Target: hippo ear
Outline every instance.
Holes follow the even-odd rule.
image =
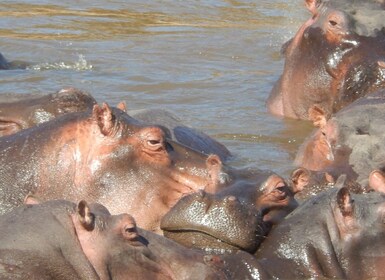
[[[339,209],[339,212],[342,214],[343,218],[350,217],[353,215],[354,207],[354,202],[349,191],[347,187],[344,187],[340,188],[337,194],[337,205]]]
[[[385,175],[382,171],[378,170],[375,170],[371,172],[369,176],[369,187],[374,190],[385,194]]]
[[[31,193],[29,193],[29,195],[28,193],[24,199],[24,204],[27,205],[32,205],[41,204],[41,200],[37,197]]]
[[[318,0],[305,0],[305,4],[308,10],[314,15],[316,12],[316,11]]]
[[[122,101],[118,103],[117,108],[127,113],[127,111],[126,102],[124,101]]]
[[[291,187],[292,191],[294,194],[299,192],[303,190],[306,186],[308,186],[311,174],[310,173],[306,168],[299,168],[295,170],[294,170],[291,175],[291,180],[292,182]]]
[[[77,210],[77,212],[78,218],[81,224],[86,230],[90,231],[94,229],[95,220],[95,216],[94,215],[91,211],[86,201],[82,200],[78,203]]]
[[[103,103],[101,108],[98,104],[94,105],[92,115],[93,120],[97,123],[99,127],[102,134],[106,136],[108,136],[112,134],[115,123],[115,117],[112,112],[110,107],[105,103]]]
[[[327,122],[327,116],[324,110],[320,107],[316,105],[314,105],[308,110],[309,120],[311,120],[312,121],[314,126],[321,128],[325,127],[325,126]]]
[[[210,155],[209,155],[206,161],[206,165],[211,179],[211,183],[205,187],[205,191],[210,193],[214,193],[218,191],[218,187],[226,182],[228,178],[226,173],[221,172],[222,168],[222,162],[218,155],[212,154]]]

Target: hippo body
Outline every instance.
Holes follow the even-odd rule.
[[[4,213],[21,204],[25,195],[31,193],[45,199],[61,199],[78,200],[86,198],[92,202],[104,203],[113,213],[130,212],[139,221],[143,229],[158,230],[160,219],[181,196],[205,188],[214,189],[219,182],[222,165],[219,157],[213,155],[207,156],[180,145],[165,138],[166,132],[160,127],[143,125],[117,108],[110,108],[105,103],[102,107],[95,105],[92,111],[70,113],[60,116],[53,120],[9,136],[0,137],[0,200],[0,212]]]
[[[11,61],[9,62],[0,52],[0,70],[4,70],[21,69],[26,69],[29,65],[30,67],[30,63],[22,61]]]
[[[273,225],[278,223],[298,205],[289,187],[282,178],[271,172],[260,171],[251,178],[238,179],[228,186],[214,194],[207,193],[203,191],[183,197],[161,220],[161,227],[166,237],[170,238],[187,247],[220,253],[241,250],[254,253]]]
[[[283,50],[285,57],[285,64],[283,73],[273,88],[267,101],[268,110],[276,115],[299,119],[309,119],[309,109],[315,105],[322,108],[329,115],[336,112],[358,98],[371,93],[381,88],[385,88],[385,30],[383,20],[385,12],[378,1],[328,1],[306,0],[307,6],[313,16],[301,26],[294,38],[284,45]]]
[[[87,280],[98,279],[113,279],[118,280],[135,279],[226,279],[225,274],[205,261],[205,255],[201,253],[187,250],[181,246],[161,236],[136,228],[135,220],[128,214],[111,215],[105,207],[99,204],[87,204],[84,200],[77,204],[62,200],[56,200],[34,205],[21,206],[6,214],[0,216],[0,279],[83,279]]]
[[[262,279],[379,279],[384,277],[385,257],[385,248],[384,244],[385,230],[383,222],[385,211],[385,198],[383,194],[376,192],[365,194],[350,194],[347,188],[340,186],[324,192],[308,200],[287,216],[285,220],[272,230],[255,255],[255,259],[248,264],[267,277]]]
[[[19,131],[48,121],[60,115],[72,112],[79,112],[91,109],[96,103],[95,99],[87,93],[74,88],[65,88],[55,93],[42,96],[32,95],[33,96],[19,95],[5,95],[0,96],[0,136],[10,135]]]
[[[295,160],[295,164],[313,171],[330,174],[332,177],[336,178],[342,174],[346,174],[353,188],[359,191],[365,191],[369,185],[371,172],[376,169],[384,171],[385,167],[384,161],[385,157],[384,144],[383,121],[385,117],[385,89],[369,95],[368,95],[357,100],[334,115],[328,121],[323,110],[313,111],[314,122],[319,128],[314,131],[305,141],[301,146],[298,152]]]

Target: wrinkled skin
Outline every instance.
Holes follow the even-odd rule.
[[[19,131],[48,121],[60,115],[72,112],[79,112],[91,109],[96,103],[95,99],[87,93],[74,88],[65,88],[55,93],[42,96],[33,96],[31,97],[23,95],[18,98],[8,102],[9,99],[12,99],[12,96],[4,96],[4,100],[0,99],[0,136],[10,135]]]
[[[9,136],[0,137],[0,144],[0,212],[4,213],[21,204],[25,195],[32,193],[43,200],[54,199],[80,200],[86,198],[91,202],[98,202],[107,206],[112,213],[131,213],[140,226],[148,230],[159,231],[160,218],[184,195],[203,189],[214,191],[221,185],[226,174],[222,172],[222,163],[216,155],[207,156],[164,138],[167,133],[162,127],[142,125],[119,109],[102,106],[95,105],[92,111],[65,114],[53,120]]]
[[[347,188],[342,186],[339,179],[336,187],[308,200],[287,216],[285,220],[272,230],[269,235],[255,255],[256,260],[251,260],[250,264],[263,275],[262,279],[382,279],[385,272],[385,245],[383,241],[385,237],[384,219],[385,209],[385,198],[383,194],[376,192],[364,194],[350,194]]]
[[[385,116],[385,89],[362,98],[356,101],[336,114],[328,120],[323,111],[318,108],[311,109],[311,117],[318,128],[312,134],[301,146],[297,154],[295,161],[295,165],[320,173],[328,174],[329,177],[336,178],[342,174],[346,174],[350,185],[356,192],[365,191],[370,184],[370,175],[373,170],[385,170],[384,160],[385,156],[384,146],[383,123]]]
[[[187,250],[181,246],[161,236],[137,228],[134,219],[128,214],[111,215],[105,207],[99,204],[88,204],[84,201],[80,201],[77,205],[71,202],[62,200],[44,202],[43,204],[22,206],[0,217],[0,279],[100,279],[104,280],[113,279],[226,279],[221,269],[211,265],[208,257],[201,253]]]
[[[241,250],[254,253],[273,225],[278,223],[298,205],[290,188],[282,178],[271,172],[258,171],[252,178],[239,178],[226,188],[214,194],[210,194],[203,191],[183,197],[162,219],[161,226],[165,236],[172,239],[185,246],[220,253]]]
[[[143,110],[130,112],[130,115],[135,118],[144,122],[149,125],[159,125],[167,128],[170,132],[169,138],[204,154],[215,154],[220,157],[222,161],[227,160],[231,155],[230,151],[225,146],[206,134],[183,124],[179,118],[166,110],[160,109],[152,109],[148,110]]]
[[[283,73],[273,88],[267,102],[268,110],[276,115],[298,119],[309,119],[309,109],[315,105],[323,109],[327,115],[331,115],[360,97],[385,87],[385,29],[382,24],[379,31],[370,26],[366,19],[361,22],[354,17],[357,11],[362,11],[365,6],[372,5],[370,12],[382,20],[385,13],[377,1],[355,1],[353,6],[353,1],[327,1],[305,0],[306,4],[312,15],[299,29],[295,37],[284,45],[283,50],[285,57],[285,64]],[[359,31],[371,28],[367,33]],[[354,7],[353,12],[348,8]],[[367,18],[371,18],[371,13]]]

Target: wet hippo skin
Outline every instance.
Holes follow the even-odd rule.
[[[53,120],[9,136],[0,137],[0,172],[2,180],[0,184],[1,200],[1,212],[4,213],[22,203],[24,196],[31,192],[44,200],[61,198],[75,200],[86,198],[91,202],[102,202],[114,213],[129,212],[138,220],[141,227],[151,230],[158,230],[160,219],[181,196],[202,189],[215,190],[217,185],[221,184],[222,164],[218,156],[214,155],[208,156],[166,139],[167,132],[163,127],[143,125],[118,108],[111,108],[106,103],[102,106],[94,105],[93,110],[71,113],[60,116]]]
[[[254,173],[251,178],[238,179],[225,188],[214,194],[207,193],[203,191],[183,197],[161,220],[161,227],[166,237],[170,238],[187,247],[201,249],[207,252],[225,253],[241,250],[253,253],[266,237],[272,226],[277,224],[297,206],[293,193],[289,185],[279,176],[271,172],[259,171]]]
[[[283,50],[285,58],[285,64],[283,72],[280,78],[273,88],[267,101],[268,110],[276,115],[299,119],[309,119],[309,109],[315,105],[322,108],[329,115],[339,110],[360,97],[385,87],[385,29],[382,19],[385,12],[378,1],[325,1],[305,0],[312,17],[300,27],[293,39],[284,45]]]
[[[39,124],[51,120],[60,115],[72,112],[79,112],[91,109],[96,103],[95,99],[88,93],[75,88],[67,87],[69,88],[64,88],[55,93],[41,96],[18,95],[0,95],[0,136],[10,135],[19,131]]]

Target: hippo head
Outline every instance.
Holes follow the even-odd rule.
[[[330,114],[349,104],[359,97],[385,86],[385,30],[383,20],[385,11],[377,1],[358,1],[344,0],[338,1],[306,0],[307,7],[313,16],[300,27],[294,38],[284,45],[283,50],[285,57],[285,64],[283,73],[272,91],[267,103],[270,111],[275,114],[293,118],[308,119],[309,115],[308,110],[314,105],[321,107],[325,112]]]
[[[210,194],[203,191],[183,197],[162,219],[161,224],[165,236],[170,238],[185,246],[219,252],[239,250],[254,252],[263,240],[273,224],[278,222],[295,208],[297,204],[290,189],[282,178],[270,172],[260,172],[258,177],[254,176],[253,180],[238,180],[228,187],[215,194]]]
[[[68,113],[85,111],[92,108],[92,106],[97,103],[94,98],[89,94],[74,88],[64,88],[57,92],[56,93],[37,97],[27,97],[23,96],[22,99],[0,104],[0,136],[10,135],[19,131],[48,121],[60,115]]]
[[[385,170],[383,144],[384,138],[383,134],[382,121],[385,115],[384,111],[385,97],[385,90],[381,90],[377,92],[361,98],[328,119],[328,117],[323,110],[314,106],[309,110],[311,119],[318,128],[305,141],[301,146],[298,152],[295,160],[295,164],[312,171],[327,173],[332,177],[335,178],[342,174],[347,174],[349,182],[355,181],[364,191],[367,186],[370,172],[375,169]]]
[[[127,214],[111,215],[107,209],[102,205],[97,203],[89,204],[83,200],[78,203],[75,213],[71,216],[79,242],[84,253],[96,271],[100,279],[133,279],[137,278],[158,279],[171,279],[170,273],[151,251],[147,246],[147,241],[138,232],[134,218]]]
[[[161,126],[146,125],[134,119],[118,108],[111,108],[105,104],[101,106],[95,105],[91,113],[87,112],[81,115],[76,114],[66,115],[66,124],[58,125],[52,121],[49,125],[61,127],[56,134],[58,140],[53,145],[47,145],[44,153],[48,155],[57,154],[56,158],[51,157],[55,164],[45,163],[52,168],[48,172],[44,172],[51,182],[68,182],[69,188],[59,188],[51,187],[37,194],[44,197],[55,197],[58,193],[68,199],[78,199],[84,197],[105,204],[112,213],[128,212],[132,214],[138,222],[140,227],[150,230],[158,230],[161,216],[171,208],[181,196],[203,189],[213,191],[224,182],[226,175],[222,170],[222,163],[217,155],[206,155],[190,149],[167,138],[169,132]]]

